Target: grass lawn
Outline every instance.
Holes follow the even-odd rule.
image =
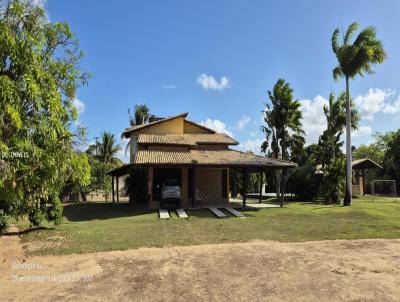
[[[354,199],[353,207],[345,207],[297,202],[291,202],[283,208],[268,208],[242,212],[248,217],[244,219],[235,218],[223,219],[217,219],[207,210],[189,210],[190,219],[179,219],[174,212],[170,220],[159,220],[156,211],[149,212],[134,209],[127,204],[93,203],[72,204],[64,207],[64,221],[62,225],[28,232],[22,235],[22,241],[28,255],[82,253],[144,247],[160,247],[180,245],[191,245],[211,243],[236,242],[243,242],[256,239],[284,241],[303,241],[333,239],[400,238],[400,201],[395,202],[385,199],[379,199],[374,202],[367,198]]]

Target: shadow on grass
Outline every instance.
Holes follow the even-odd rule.
[[[70,204],[64,205],[64,209],[63,214],[65,218],[72,222],[81,222],[85,221],[109,219],[125,217],[130,217],[140,215],[148,214],[151,212],[142,208],[143,206],[129,204],[127,203],[114,203],[79,203],[75,204]]]
[[[33,227],[35,228],[30,228],[19,231],[13,232],[8,232],[1,235],[4,236],[17,236],[26,234],[37,231],[41,231],[46,230],[44,231],[50,230],[54,230],[54,228],[52,227]]]

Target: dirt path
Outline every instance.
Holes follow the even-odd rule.
[[[400,293],[400,240],[364,240],[348,241],[340,240],[302,243],[285,243],[261,241],[246,243],[164,248],[145,248],[134,250],[76,255],[35,257],[28,258],[25,263],[31,268],[10,268],[10,260],[1,263],[0,280],[0,295],[3,301],[179,301],[260,301],[399,301]],[[27,281],[28,276],[38,278],[43,280]],[[1,249],[7,248],[2,237]]]

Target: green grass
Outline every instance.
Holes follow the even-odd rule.
[[[296,202],[288,203],[283,209],[277,208],[270,208],[245,211],[246,219],[231,218],[225,219],[217,219],[207,210],[189,210],[190,219],[180,219],[174,213],[170,220],[159,220],[156,210],[151,212],[134,209],[129,204],[90,203],[69,205],[64,207],[64,223],[58,226],[27,232],[21,236],[28,255],[81,253],[114,250],[143,247],[163,247],[168,246],[206,244],[229,242],[244,242],[256,239],[284,241],[301,241],[337,239],[386,238],[400,238],[400,201],[396,202],[382,199],[373,202],[367,198],[355,199],[352,207],[345,207]]]

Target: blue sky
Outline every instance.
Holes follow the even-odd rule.
[[[295,97],[301,100],[308,143],[316,142],[325,125],[322,107],[331,91],[338,93],[344,88],[344,81],[333,82],[331,70],[336,64],[330,42],[333,29],[342,25],[344,29],[355,20],[363,27],[369,25],[375,26],[388,54],[388,59],[383,65],[377,67],[375,75],[357,79],[351,82],[351,93],[362,115],[361,127],[354,135],[354,145],[371,142],[373,132],[397,129],[400,124],[400,36],[399,1],[161,1],[120,1],[36,0],[45,7],[52,22],[67,21],[78,38],[85,56],[81,66],[94,74],[88,86],[80,89],[77,94],[82,109],[78,119],[88,127],[89,141],[106,129],[119,136],[128,123],[127,109],[139,103],[146,103],[154,114],[167,117],[188,110],[190,119],[232,134],[241,144],[238,148],[258,152],[260,143],[263,137],[260,131],[262,104],[268,101],[267,94],[279,77],[286,79],[293,87]]]

